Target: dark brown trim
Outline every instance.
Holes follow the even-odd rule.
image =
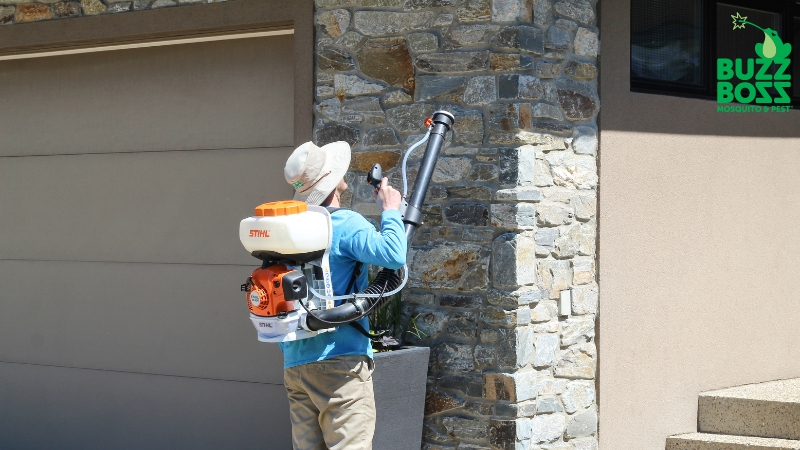
[[[294,100],[294,137],[296,145],[311,140],[313,121],[312,111],[314,91],[313,78],[314,33],[313,26],[313,2],[302,0],[232,0],[227,2],[184,6],[141,11],[9,25],[0,28],[0,55],[26,53],[158,40],[268,30],[289,29],[294,28]]]

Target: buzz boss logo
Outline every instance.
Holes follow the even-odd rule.
[[[790,103],[791,75],[788,71],[790,63],[789,55],[792,47],[790,43],[783,43],[776,31],[769,28],[764,29],[748,21],[746,16],[741,16],[737,11],[736,15],[732,15],[734,31],[738,28],[744,29],[746,24],[759,29],[764,33],[764,42],[755,44],[755,52],[758,58],[736,59],[721,58],[717,59],[717,103],[727,104],[734,101],[745,105],[755,102],[754,106],[717,106],[717,112],[756,112],[767,111],[784,112],[792,106],[778,106]]]

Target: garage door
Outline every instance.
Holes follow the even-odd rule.
[[[286,448],[290,446],[281,356],[276,346],[258,343],[239,286],[257,263],[238,242],[238,224],[258,203],[286,198],[292,194],[281,173],[293,145],[293,35],[283,35],[6,61],[0,61],[0,391],[0,448]]]

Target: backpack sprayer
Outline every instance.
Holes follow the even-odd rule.
[[[329,265],[329,254],[332,238],[332,223],[330,213],[326,208],[292,200],[266,203],[255,208],[255,216],[241,220],[239,232],[241,242],[252,255],[262,261],[261,267],[254,270],[241,289],[245,292],[251,320],[257,331],[259,342],[285,342],[309,338],[323,332],[333,331],[335,327],[357,321],[379,308],[404,287],[408,279],[408,266],[395,270],[383,268],[365,290],[354,294],[334,296]],[[416,228],[421,225],[421,209],[434,168],[446,134],[451,128],[455,120],[451,112],[437,111],[425,121],[428,131],[422,139],[407,150],[402,161],[403,189],[403,202],[400,209],[404,224],[407,241],[411,241]],[[410,200],[406,200],[407,188],[406,165],[410,153],[427,140],[428,142]],[[375,163],[366,180],[378,189],[383,178],[381,165]],[[339,306],[335,306],[335,301],[343,301]]]

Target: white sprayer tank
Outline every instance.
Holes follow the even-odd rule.
[[[301,254],[324,250],[330,242],[329,230],[330,232],[329,216],[323,208],[313,206],[309,207],[305,202],[291,200],[266,203],[255,208],[255,216],[247,218],[241,221],[239,231],[240,240],[247,251],[251,252],[266,251],[287,255]]]

